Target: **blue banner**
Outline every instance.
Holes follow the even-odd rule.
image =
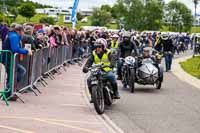
[[[71,19],[73,27],[74,30],[75,27],[77,18],[76,15],[77,9],[79,2],[79,0],[74,0],[74,3],[72,9],[72,14]]]

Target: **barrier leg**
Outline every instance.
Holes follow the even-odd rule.
[[[30,87],[30,90],[36,95],[34,96],[38,96],[38,94],[34,91],[33,87]]]
[[[38,96],[36,92],[34,90],[32,86],[30,86],[26,88],[19,91],[18,92],[18,93],[22,93],[22,94],[28,91],[28,90],[34,93],[36,97],[37,96]]]
[[[17,93],[13,94],[23,103],[26,103],[22,100],[23,99],[19,97]]]
[[[45,78],[41,78],[42,81],[47,85],[49,84],[43,79]]]
[[[47,73],[47,76],[50,77],[51,80],[55,79],[49,74],[51,73]]]
[[[51,72],[48,73],[50,76],[51,77],[54,79],[56,78],[54,76]]]
[[[19,98],[21,97],[16,93],[13,94],[13,95],[8,98],[8,100],[9,100],[13,98],[15,99],[19,99],[22,103],[26,103],[21,99],[23,98]]]
[[[37,90],[41,95],[41,91],[34,85],[33,86],[32,85],[33,89]]]
[[[37,81],[39,82],[44,86],[42,87],[46,87],[46,86],[41,79]]]
[[[0,97],[2,98],[2,101],[3,99],[8,107],[9,103],[8,105],[8,99],[6,98],[5,93],[2,93]]]
[[[58,75],[62,74],[61,70],[60,72],[60,67],[57,68]]]
[[[65,72],[67,71],[67,70],[64,65],[62,67]]]

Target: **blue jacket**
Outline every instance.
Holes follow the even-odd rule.
[[[13,52],[14,53],[24,54],[28,54],[28,50],[26,50],[22,48],[21,47],[21,43],[20,45],[21,38],[17,33],[13,31],[9,31],[7,36],[2,45],[2,50],[9,50]]]

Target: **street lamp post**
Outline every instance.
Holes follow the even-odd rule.
[[[3,3],[2,12],[4,13],[3,17],[3,21],[5,21],[5,13],[7,13],[7,8],[5,2],[5,0],[1,1],[3,2],[2,5]]]
[[[196,28],[197,24],[196,26],[197,13],[197,9],[198,1],[200,0],[193,0],[195,9],[195,24],[194,22],[195,26],[195,34],[197,31],[197,26]]]
[[[195,19],[194,23],[195,29],[194,28],[195,33],[197,33],[197,26],[196,22],[197,18],[197,9],[198,1],[200,0],[193,0],[195,9]],[[195,34],[195,36],[193,41],[194,45],[194,52],[193,56],[195,56],[196,48],[196,42],[197,44],[196,40],[197,42],[196,36]]]

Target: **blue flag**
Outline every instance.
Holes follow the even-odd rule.
[[[79,2],[79,0],[74,0],[74,3],[72,9],[72,14],[71,19],[73,27],[74,30],[75,27],[77,18],[76,15],[77,9]]]

